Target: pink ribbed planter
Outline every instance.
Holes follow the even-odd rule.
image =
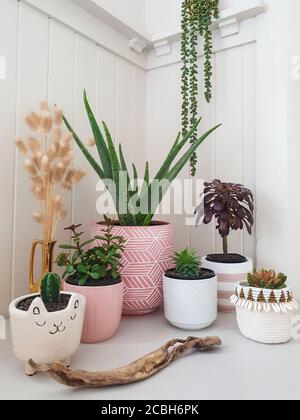
[[[97,343],[105,341],[111,338],[116,332],[119,326],[122,313],[123,299],[123,282],[118,284],[109,286],[91,287],[84,287],[71,285],[67,283],[64,283],[64,290],[81,294],[86,298],[86,303],[84,324],[81,342],[84,343]]]
[[[140,227],[115,226],[113,233],[126,239],[125,252],[122,261],[123,267],[121,270],[122,279],[124,283],[124,295],[123,314],[131,316],[145,315],[155,311],[163,304],[163,293],[162,280],[164,272],[173,267],[174,243],[174,228],[171,224],[157,222],[156,224],[150,226]],[[104,227],[101,225],[95,224],[92,228],[92,235],[102,235]]]

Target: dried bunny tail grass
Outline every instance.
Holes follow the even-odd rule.
[[[50,171],[50,163],[49,159],[47,155],[44,155],[41,160],[41,171],[43,175],[48,175]]]
[[[35,176],[37,177],[32,177],[31,179],[33,188],[38,187],[43,187],[44,183],[43,179],[39,176]]]
[[[92,147],[96,145],[96,142],[94,138],[91,138],[87,140],[86,144],[90,147]]]
[[[44,188],[42,187],[33,187],[32,190],[33,193],[36,198],[40,201],[44,201],[46,198],[46,193]]]
[[[76,184],[80,182],[84,177],[86,175],[86,171],[81,169],[80,170],[76,170],[71,180],[72,184]]]
[[[60,128],[59,127],[55,127],[53,130],[53,142],[59,144],[62,137],[62,132]]]
[[[50,132],[52,129],[53,123],[53,119],[49,111],[42,111],[41,116],[41,122],[40,127],[42,132],[46,134]]]
[[[54,107],[54,124],[57,126],[61,126],[62,124],[63,119],[63,115],[62,108],[56,105]]]
[[[43,218],[41,214],[42,213],[35,212],[33,213],[32,214],[33,218],[37,223],[42,224],[43,222]]]
[[[41,150],[41,144],[39,140],[37,138],[33,137],[29,137],[26,142],[27,144],[28,149],[33,153],[34,153]]]
[[[62,138],[60,142],[60,144],[61,148],[70,147],[70,144],[72,140],[73,135],[71,134],[73,133],[66,133]]]
[[[40,109],[43,111],[49,111],[49,106],[47,102],[46,101],[42,101],[40,104]]]
[[[70,164],[73,159],[73,152],[71,149],[62,159],[62,161],[65,165],[66,167]]]
[[[16,138],[15,141],[16,146],[18,150],[21,154],[26,155],[28,151],[27,148],[24,143],[20,138]]]
[[[60,147],[59,156],[62,159],[66,157],[71,150],[70,145],[66,145],[68,146]]]
[[[67,211],[65,210],[60,210],[58,213],[57,217],[57,221],[59,222],[65,219],[67,215]]]
[[[47,156],[50,162],[51,162],[57,157],[59,150],[59,145],[56,143],[52,143],[49,148],[47,152]]]
[[[31,131],[37,132],[39,128],[41,121],[41,117],[37,114],[35,112],[31,112],[25,116],[24,120],[26,124]]]
[[[54,183],[59,183],[63,181],[63,179],[65,172],[65,168],[60,168],[57,164],[53,169],[51,173],[51,181]]]
[[[63,200],[61,196],[59,195],[57,195],[53,197],[53,207],[54,209],[57,213],[61,211],[62,209]]]
[[[32,159],[26,159],[24,163],[26,169],[29,174],[34,177],[35,176],[37,175],[37,171],[34,163]]]

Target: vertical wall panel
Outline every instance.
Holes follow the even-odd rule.
[[[48,91],[48,96],[50,107],[56,104],[62,107],[63,111],[71,123],[73,123],[74,93],[74,66],[75,34],[69,29],[54,20],[51,19],[49,37],[49,68]],[[55,238],[58,243],[68,243],[69,239],[69,234],[62,228],[70,225],[72,221],[72,193],[63,191],[58,191],[65,199],[64,207],[68,212],[65,220],[58,224]],[[62,128],[67,132],[66,128]]]
[[[166,134],[164,155],[161,157],[164,159],[174,143],[176,137],[181,129],[180,119],[181,113],[181,90],[180,86],[181,72],[181,64],[174,64],[176,65],[169,66],[167,70],[166,115]],[[186,219],[185,215],[176,214],[181,207],[184,212],[184,193],[183,186],[184,180],[189,179],[189,168],[185,167],[174,182],[174,188],[170,188],[170,194],[167,195],[164,201],[169,203],[171,214],[168,218],[164,214],[162,218],[167,220],[174,224],[175,228],[175,245],[176,249],[181,249],[187,247],[189,243],[189,236],[190,228],[186,223]],[[175,165],[182,154],[173,161]],[[188,202],[190,202],[190,193],[189,198]]]
[[[117,58],[116,77],[116,134],[115,132],[116,143],[122,143],[126,160],[130,169],[131,164],[134,160],[134,69],[133,65],[127,62],[121,58]]]
[[[243,182],[243,175],[244,155],[243,108],[242,59],[242,47],[238,47],[221,52],[216,55],[216,120],[223,123],[216,135],[216,177],[225,182]],[[243,235],[241,231],[230,233],[229,244],[229,251],[239,253],[243,253]],[[222,248],[222,242],[216,230],[216,249],[221,252]]]
[[[0,56],[5,56],[6,66],[6,79],[0,81],[0,95],[1,99],[0,104],[1,126],[0,154],[1,158],[0,173],[1,188],[0,221],[0,247],[1,251],[0,256],[0,261],[2,276],[0,283],[0,314],[6,315],[8,306],[11,296],[12,253],[12,244],[14,189],[14,163],[15,149],[13,143],[15,132],[16,119],[15,115],[16,101],[17,57],[18,19],[18,3],[10,0],[3,0],[1,3],[2,9],[0,15]]]
[[[214,69],[212,80],[212,95],[213,95],[211,103],[207,103],[204,96],[204,83],[203,58],[201,58],[198,63],[199,67],[199,93],[198,97],[199,103],[199,115],[202,119],[199,128],[199,134],[203,134],[221,121],[216,121],[216,114],[215,110],[216,106],[216,72]],[[210,181],[215,178],[216,168],[216,133],[212,133],[200,147],[198,150],[198,159],[196,180]],[[209,225],[191,226],[191,245],[200,255],[212,253],[215,251],[216,238],[215,235],[215,223],[213,222]],[[196,186],[194,181],[192,200],[194,208],[200,203],[200,197],[196,190]],[[215,57],[213,57],[213,66],[215,63]]]
[[[43,100],[47,100],[48,72],[49,19],[44,15],[32,8],[20,3],[19,51],[18,86],[17,134],[23,138],[31,134],[24,124],[23,119],[24,115],[30,110],[35,107]],[[42,239],[41,229],[33,220],[31,215],[33,211],[39,211],[39,205],[33,198],[31,194],[28,177],[24,169],[23,158],[17,160],[17,165],[15,199],[15,223],[13,271],[13,296],[19,296],[27,292],[28,288],[28,275],[29,253],[31,243],[33,239]]]
[[[96,44],[77,34],[76,44],[75,75],[75,83],[74,87],[75,93],[74,118],[74,126],[82,141],[85,142],[93,136],[86,113],[83,101],[83,91],[86,89],[89,102],[94,112],[96,108],[96,83],[97,61],[97,48]],[[73,218],[74,223],[83,224],[83,230],[88,229],[89,223],[95,221],[95,207],[96,183],[97,177],[84,156],[77,146],[74,147],[74,163],[76,167],[86,169],[87,173],[86,177],[78,184],[74,187]]]
[[[135,67],[134,72],[134,108],[133,112],[134,144],[133,158],[135,163],[137,167],[138,172],[143,176],[144,167],[146,160],[145,128],[146,112],[146,79],[145,72],[141,69]]]
[[[244,156],[243,160],[244,164],[244,168],[243,181],[246,187],[250,188],[255,198],[256,188],[256,119],[252,116],[256,115],[256,90],[252,87],[256,86],[256,44],[250,44],[243,47],[243,119],[244,141]],[[251,257],[256,261],[256,251],[255,224],[254,226],[253,236],[249,235],[245,229],[244,234],[244,255]]]

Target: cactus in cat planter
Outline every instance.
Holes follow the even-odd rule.
[[[41,295],[42,299],[45,304],[50,303],[58,303],[60,298],[60,292],[61,286],[60,277],[55,273],[46,273],[41,282]]]

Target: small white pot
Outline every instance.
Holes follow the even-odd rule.
[[[68,366],[70,365],[71,357],[77,350],[81,339],[83,324],[85,305],[85,298],[79,294],[69,293],[63,293],[71,296],[67,308],[61,311],[53,312],[48,312],[41,298],[37,294],[28,311],[23,311],[17,308],[18,304],[25,299],[34,296],[29,295],[18,298],[11,303],[9,309],[13,349],[16,357],[25,363],[25,373],[30,376],[36,373],[28,363],[30,359],[38,363],[46,363],[61,362]]]
[[[209,269],[215,272],[217,276],[218,282],[218,311],[225,313],[231,313],[235,312],[235,307],[230,303],[230,298],[234,292],[237,283],[247,281],[247,277],[248,273],[253,272],[253,262],[251,258],[247,258],[247,262],[243,263],[231,264],[219,263],[208,261],[206,257],[202,257],[202,267]]]
[[[217,279],[213,272],[211,278],[201,280],[185,280],[168,277],[167,273],[163,277],[164,303],[165,317],[171,324],[178,328],[185,330],[200,330],[206,328],[215,322],[217,315]]]
[[[243,283],[239,283],[234,294],[231,298],[231,302],[236,306],[237,320],[240,331],[245,337],[254,341],[265,344],[278,344],[288,342],[292,337],[292,320],[294,313],[298,306],[293,297],[293,293],[289,288],[278,290],[274,290],[255,288],[249,287]]]

